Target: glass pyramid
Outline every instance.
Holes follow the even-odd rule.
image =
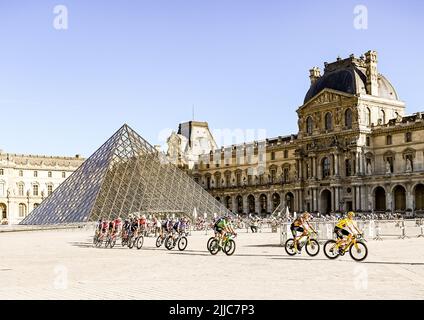
[[[207,216],[231,214],[228,210],[183,171],[167,160],[166,156],[158,151],[128,126],[124,125],[105,143],[28,216],[19,224],[26,225],[44,225],[67,224],[93,222],[101,218],[109,220],[119,217],[124,220],[131,214],[184,214],[190,216],[207,214]]]

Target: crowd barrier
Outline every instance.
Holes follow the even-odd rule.
[[[390,238],[404,239],[411,238],[420,238],[424,237],[424,219],[417,219],[413,220],[377,220],[357,221],[356,223],[359,229],[363,231],[364,235],[367,240],[377,240],[381,241]],[[318,234],[316,238],[321,242],[325,242],[332,239],[335,239],[334,229],[337,222],[335,221],[323,221],[321,222],[310,222],[311,226],[316,230]],[[284,222],[279,224],[280,232],[280,244],[284,245],[288,239],[292,238],[292,234],[290,228],[292,222]]]

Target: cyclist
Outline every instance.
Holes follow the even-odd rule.
[[[173,225],[173,221],[172,220],[168,218],[169,219],[164,220],[161,226],[161,237],[164,238],[164,234],[167,233],[171,232],[172,230]]]
[[[308,234],[308,229],[311,229],[315,234],[316,232],[310,224],[309,222],[312,218],[311,214],[307,212],[304,212],[303,214],[293,221],[290,228],[294,239],[295,248],[298,252],[300,254],[302,249],[298,249],[298,240],[302,238]],[[297,233],[301,233],[301,234],[298,238]]]
[[[353,212],[348,212],[347,217],[343,219],[340,220],[336,225],[334,231],[337,236],[337,238],[342,247],[345,244],[349,242],[352,237],[353,234],[359,234],[361,235],[362,233],[357,227],[353,219],[355,218],[355,213]]]
[[[174,223],[173,229],[179,234],[185,231],[186,226],[186,222],[184,218],[179,218],[175,224]]]
[[[234,235],[238,235],[237,234],[231,224],[231,218],[228,214],[227,216],[222,217],[217,220],[214,225],[214,230],[219,239],[219,245],[222,249],[222,241],[224,237],[225,233],[230,233]]]

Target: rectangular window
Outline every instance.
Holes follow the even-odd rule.
[[[22,177],[23,177],[23,170],[19,170],[19,176]]]
[[[0,176],[3,176],[4,174],[4,169],[0,169]]]
[[[272,161],[275,160],[275,152],[271,152],[271,159]]]
[[[50,170],[48,173],[48,177],[51,178],[52,178],[52,173]]]
[[[62,172],[62,178],[66,178],[66,172]]]
[[[386,138],[386,145],[391,145],[392,143],[392,136],[390,135],[389,134]]]
[[[34,185],[33,188],[33,196],[38,196],[39,194],[39,187],[38,185]]]
[[[407,132],[405,135],[405,142],[412,142],[412,134],[411,132]]]
[[[288,156],[288,150],[285,150],[284,153],[284,158],[286,158],[287,160]]]
[[[47,191],[49,197],[53,192],[53,186],[52,185],[48,185],[47,190]]]
[[[38,177],[38,171],[34,171],[34,177]]]
[[[23,184],[19,184],[18,189],[18,195],[20,196],[24,196],[24,186]]]
[[[366,146],[368,146],[369,148],[370,144],[370,137],[366,137]]]

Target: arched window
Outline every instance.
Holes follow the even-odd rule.
[[[332,120],[332,116],[331,112],[328,112],[325,116],[325,130],[330,131],[331,131],[333,127]]]
[[[19,217],[25,217],[27,213],[27,208],[25,204],[21,203],[20,205],[19,203]]]
[[[349,108],[348,108],[345,113],[345,124],[346,128],[351,129],[352,127],[352,110]]]
[[[312,117],[308,116],[310,117],[307,117],[306,124],[306,128],[307,134],[311,135],[313,131],[313,122]]]
[[[330,161],[328,157],[325,157],[322,161],[322,172],[323,178],[329,177],[330,175]]]

